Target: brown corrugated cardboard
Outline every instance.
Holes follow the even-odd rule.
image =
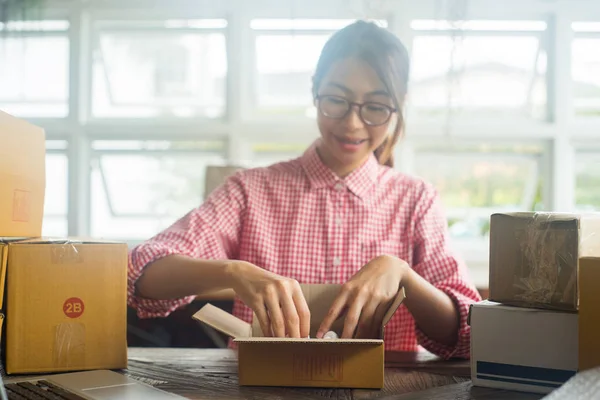
[[[579,370],[581,371],[596,367],[600,367],[600,257],[585,257],[580,260],[579,281],[580,298],[579,311]]]
[[[43,129],[0,111],[0,237],[35,237],[41,235],[45,190],[45,133]]]
[[[547,393],[560,386],[577,373],[578,364],[578,314],[573,312],[511,306],[489,301],[485,301],[471,305],[469,320],[471,328],[471,377],[474,385],[488,387],[539,393]]]
[[[315,339],[316,332],[342,285],[300,285],[311,313],[310,339],[264,337],[256,318],[249,324],[218,308],[208,304],[195,314],[194,318],[234,338],[238,348],[238,362],[239,384],[243,386],[285,386],[308,387],[373,388],[382,388],[384,384],[384,330],[385,326],[405,298],[404,288],[401,289],[384,317],[379,337],[371,339]],[[330,329],[341,334],[344,321],[340,317]]]
[[[583,214],[543,213],[524,212],[492,215],[490,229],[489,300],[519,306],[574,311],[578,309],[578,280],[579,258],[587,256],[600,255],[600,213]]]
[[[6,289],[6,304],[1,306],[5,313],[5,364],[7,373],[39,373],[77,370],[126,368],[127,364],[126,309],[127,245],[123,243],[99,242],[80,242],[72,239],[48,240],[42,238],[0,244],[0,253],[2,257],[2,276]]]

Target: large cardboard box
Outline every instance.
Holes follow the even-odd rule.
[[[0,237],[36,237],[41,235],[45,190],[45,133],[43,129],[0,111]]]
[[[469,320],[471,328],[471,377],[474,385],[495,388],[541,393],[549,393],[575,375],[578,369],[578,313],[510,306],[488,301],[484,301],[471,306]]]
[[[585,257],[580,260],[579,282],[580,296],[579,319],[579,370],[581,371],[596,367],[600,367],[600,257]]]
[[[127,245],[123,243],[99,242],[70,240],[50,241],[39,239],[0,242],[1,278],[0,308],[4,320],[5,334],[3,338],[5,366],[7,373],[42,373],[77,370],[125,368],[127,363],[126,321],[127,271]]]
[[[489,299],[499,303],[528,307],[576,311],[579,305],[578,284],[579,258],[589,256],[600,255],[600,213],[579,214],[522,212],[524,213],[495,214],[491,216],[490,234]]]
[[[333,284],[301,285],[305,297],[311,313],[310,339],[264,337],[256,318],[249,324],[214,306],[207,304],[192,317],[232,337],[238,348],[238,366],[239,384],[243,386],[284,386],[307,387],[364,388],[381,389],[384,384],[384,343],[383,338],[385,326],[405,298],[404,289],[401,289],[383,319],[379,337],[372,339],[316,339],[316,332],[342,286]],[[332,326],[332,330],[340,334],[343,329],[343,318],[339,318]]]

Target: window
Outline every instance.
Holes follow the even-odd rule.
[[[93,86],[92,113],[93,117],[124,118],[189,118],[218,118],[224,116],[227,68],[226,45],[224,29],[227,25],[226,20],[168,20],[140,22],[132,21],[119,23],[113,22],[99,23],[93,62]]]
[[[581,212],[596,211],[600,211],[600,152],[582,152],[577,153],[576,162],[576,177],[575,200],[577,210]]]
[[[574,112],[578,117],[600,117],[600,76],[598,72],[600,69],[600,44],[600,23],[573,23],[573,27],[576,36],[572,43],[572,84]]]
[[[19,117],[34,117],[65,118],[68,114],[69,70],[69,43],[67,33],[69,26],[68,21],[22,21],[9,23],[5,26],[0,23],[0,109]]]
[[[445,117],[449,114],[468,118],[493,116],[497,118],[519,116],[529,118],[545,119],[546,97],[546,53],[541,40],[547,24],[539,21],[467,21],[463,24],[451,25],[442,21],[414,21],[411,25],[415,33],[413,44],[409,101],[410,111],[421,117]]]
[[[259,114],[269,116],[295,117],[302,116],[314,118],[317,112],[312,104],[312,77],[323,46],[333,32],[353,22],[353,20],[309,19],[256,19],[251,22],[251,28],[255,31],[256,63],[255,88],[256,96],[255,100],[256,110]],[[387,26],[386,21],[375,21],[382,26]]]
[[[447,214],[451,236],[457,239],[478,239],[486,236],[489,232],[489,217],[494,212],[537,210],[543,207],[541,198],[542,186],[540,163],[542,148],[536,145],[473,145],[466,143],[453,145],[421,146],[416,154],[415,167],[416,174],[433,184],[440,193]]]
[[[64,141],[48,141],[46,145],[46,186],[42,232],[43,236],[63,237],[67,236],[68,232],[67,214],[68,204],[68,160],[66,155],[67,143]]]
[[[205,168],[209,165],[224,165],[224,144],[220,142],[206,142],[124,141],[120,142],[98,141],[93,144],[92,186],[91,205],[91,232],[93,236],[116,238],[123,240],[133,240],[146,239],[164,229],[193,208],[201,204],[203,197]]]

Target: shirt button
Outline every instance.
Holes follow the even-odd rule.
[[[341,261],[339,257],[335,257],[333,260],[333,265],[335,266],[339,266],[341,263]]]
[[[338,191],[340,191],[344,190],[345,187],[343,183],[340,182],[335,185],[335,189]]]

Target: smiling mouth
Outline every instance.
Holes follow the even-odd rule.
[[[368,139],[351,140],[349,139],[336,137],[338,138],[336,139],[343,143],[357,145],[362,143],[368,140]]]

